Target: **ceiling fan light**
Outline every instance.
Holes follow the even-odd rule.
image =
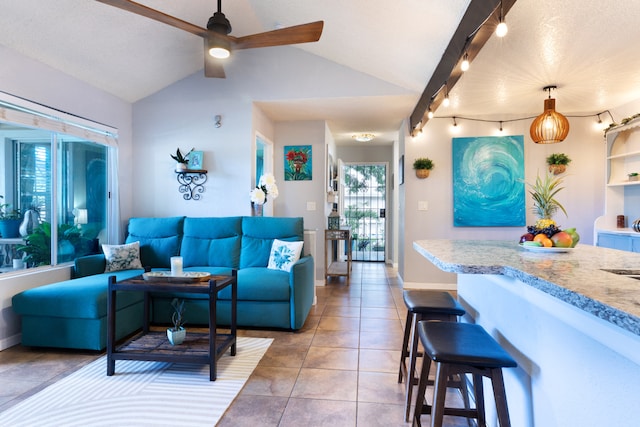
[[[220,47],[213,47],[209,49],[209,54],[213,57],[219,59],[225,59],[230,57],[230,52],[228,49]]]
[[[227,59],[230,55],[230,44],[228,40],[221,38],[210,38],[208,42],[208,51],[209,55],[215,58],[220,59]]]
[[[533,120],[530,129],[530,136],[535,143],[542,144],[560,143],[567,137],[569,130],[569,121],[565,116],[555,111],[555,99],[549,98],[544,101],[544,112]]]

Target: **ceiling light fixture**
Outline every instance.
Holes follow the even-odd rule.
[[[432,119],[434,116],[434,114],[430,107],[429,107],[427,115],[428,119]]]
[[[375,137],[375,135],[370,133],[362,133],[364,134],[354,135],[353,134],[352,138],[359,142],[368,142],[372,141]]]
[[[499,126],[499,132],[503,132],[503,123],[504,122],[500,121]]]
[[[463,60],[461,64],[461,70],[464,72],[468,71],[470,66],[469,60],[468,57],[468,53],[465,52],[464,57],[463,55]]]
[[[499,23],[496,28],[495,32],[496,36],[503,38],[506,35],[508,31],[508,27],[504,20],[503,8],[503,4],[502,0],[500,2],[500,8]]]
[[[544,102],[544,112],[533,120],[530,129],[530,136],[535,143],[544,144],[558,143],[563,141],[569,133],[569,123],[567,118],[563,115],[555,111],[555,99],[551,97],[551,91],[558,88],[554,85],[543,87],[549,94],[548,98]]]

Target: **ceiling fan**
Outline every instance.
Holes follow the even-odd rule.
[[[229,56],[231,51],[239,49],[244,49],[286,45],[319,41],[324,23],[320,21],[265,32],[241,37],[230,36],[231,28],[230,22],[221,11],[221,0],[217,2],[218,9],[209,20],[206,29],[135,2],[126,0],[96,0],[98,1],[175,27],[203,38],[205,51],[205,77],[225,78],[225,74],[221,60]]]

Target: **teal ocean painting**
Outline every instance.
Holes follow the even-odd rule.
[[[522,135],[498,137],[475,137],[453,138],[452,143],[453,167],[453,202],[454,226],[472,226],[476,227],[503,226],[524,226],[526,222],[524,171],[524,139]]]

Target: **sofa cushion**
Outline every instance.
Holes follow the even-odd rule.
[[[180,243],[182,239],[184,218],[184,217],[155,218],[130,218],[128,228],[128,235],[124,243],[140,242],[140,255],[143,266],[155,268],[168,268],[170,265],[170,257],[180,255]]]
[[[242,224],[242,246],[240,258],[240,269],[251,267],[267,267],[273,241],[275,239],[287,241],[303,241],[304,234],[303,221],[301,217],[294,218],[276,217],[243,217]]]
[[[104,253],[106,264],[104,272],[114,272],[123,270],[138,269],[142,269],[143,267],[140,260],[140,243],[138,241],[122,245],[109,245],[103,244],[102,249]]]
[[[183,258],[185,267],[202,266],[238,268],[240,263],[240,256],[242,225],[242,217],[209,217],[207,218],[186,218],[184,222],[184,234],[180,254]]]
[[[274,239],[273,242],[268,264],[268,269],[275,269],[289,272],[294,264],[299,260],[304,242],[290,242]]]
[[[289,301],[291,297],[291,286],[290,282],[291,274],[280,270],[272,270],[262,267],[260,268],[247,268],[238,270],[238,300],[243,301]],[[229,287],[219,292],[219,299],[227,300],[231,300],[231,288]]]
[[[109,276],[115,276],[117,280],[122,280],[142,274],[144,270],[138,269],[136,270],[128,270],[79,278],[55,283],[26,290],[16,295],[12,299],[13,310],[20,315],[28,315],[44,317],[49,316],[53,317],[99,319],[107,315],[107,298],[108,280]],[[144,300],[141,292],[119,292],[116,302],[116,309],[120,309]]]

